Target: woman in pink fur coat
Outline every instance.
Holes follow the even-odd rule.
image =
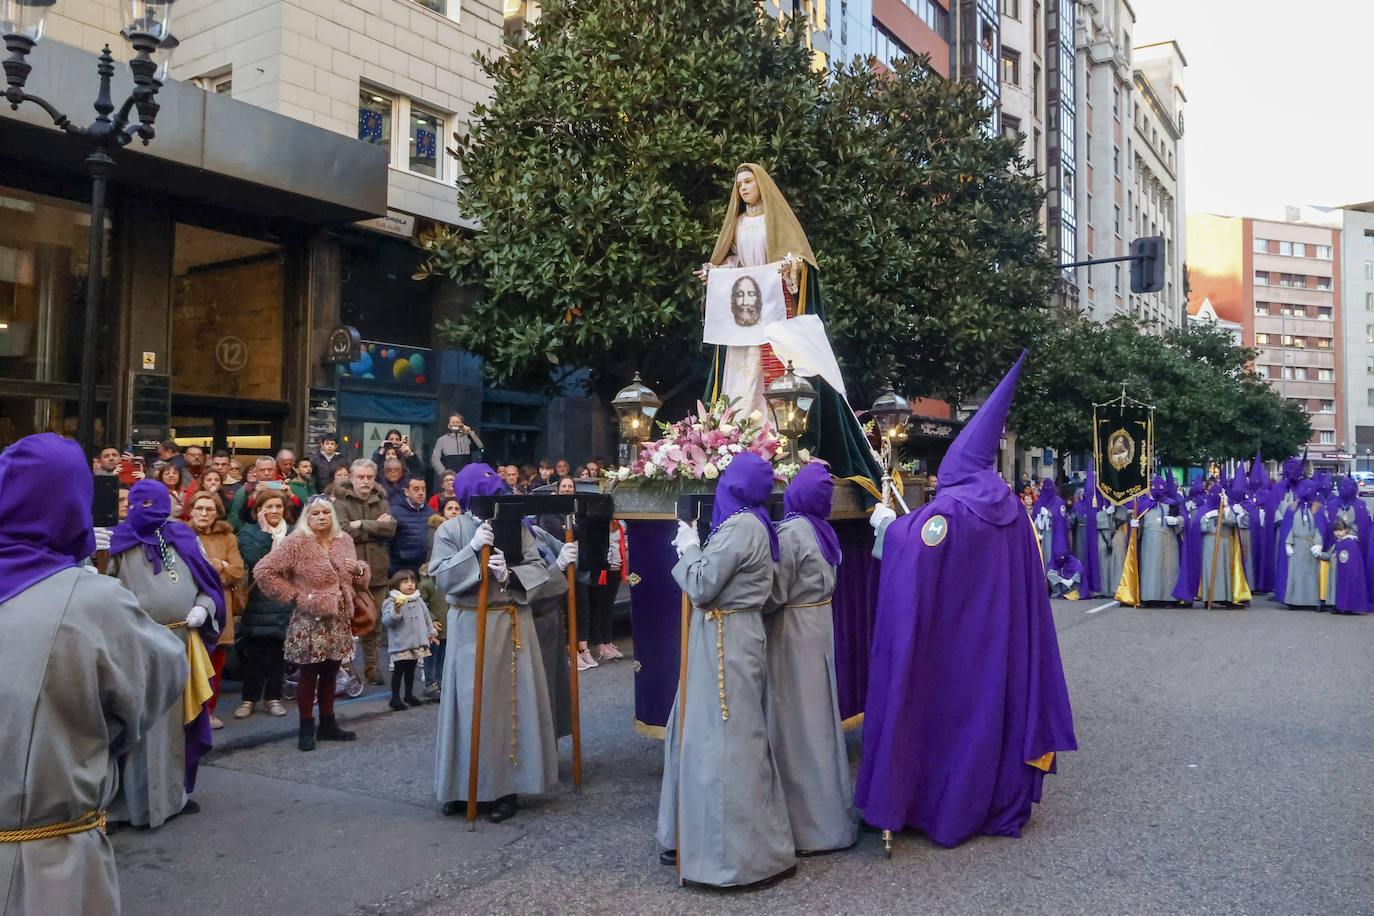
[[[256,584],[271,598],[295,604],[285,635],[284,658],[299,667],[298,710],[300,719],[299,750],[313,750],[317,736],[320,740],[351,741],[357,734],[339,728],[333,712],[335,680],[340,664],[353,658],[352,616],[354,583],[365,588],[371,575],[368,565],[358,561],[353,540],[341,530],[328,496],[313,496],[307,501],[301,518],[292,534],[258,563],[254,571]],[[321,717],[317,733],[313,713],[317,693]]]

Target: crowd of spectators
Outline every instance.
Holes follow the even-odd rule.
[[[223,669],[228,648],[236,647],[242,684],[241,700],[233,715],[241,720],[257,712],[286,716],[281,699],[286,663],[283,653],[292,606],[254,586],[256,566],[281,546],[312,497],[322,495],[330,501],[341,532],[352,540],[358,562],[368,568],[368,589],[376,606],[395,605],[397,574],[410,573],[417,585],[416,595],[425,602],[439,644],[423,661],[426,692],[436,698],[443,665],[446,605],[425,570],[437,528],[461,511],[452,487],[457,471],[471,461],[483,461],[483,440],[454,413],[425,464],[399,429],[391,429],[369,459],[348,460],[334,434],[324,435],[316,451],[304,458],[287,448],[251,459],[167,440],[146,456],[107,446],[93,463],[94,475],[119,477],[119,519],[126,518],[128,488],[146,477],[166,485],[171,501],[170,518],[190,525],[225,584],[231,619],[212,655],[217,675]],[[622,561],[608,582],[578,581],[579,671],[622,657],[611,639],[611,611],[627,565],[623,525],[612,523],[612,543],[618,546]],[[575,467],[568,460],[545,458],[534,464],[493,464],[511,494],[575,493],[577,481],[601,478],[605,462],[597,457]],[[364,678],[372,684],[384,684],[383,627],[361,638]]]

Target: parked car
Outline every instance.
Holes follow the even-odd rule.
[[[1361,497],[1374,497],[1374,471],[1355,471],[1352,475],[1358,483],[1358,495]]]

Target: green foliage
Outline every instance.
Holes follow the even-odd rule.
[[[833,80],[812,70],[799,21],[782,30],[750,0],[551,0],[527,44],[480,64],[495,86],[493,99],[475,110],[469,134],[454,138],[463,173],[458,196],[462,211],[482,225],[476,233],[449,233],[429,243],[428,270],[477,288],[481,295],[456,321],[440,325],[441,338],[481,355],[496,378],[526,384],[545,384],[552,365],[586,366],[603,396],[624,384],[636,368],[663,397],[675,391],[696,397],[710,353],[700,343],[702,287],[691,272],[710,255],[737,164],[754,160],[767,167],[798,215],[817,255],[830,333],[857,405],[891,378],[912,395],[960,396],[993,381],[1034,326],[1052,275],[1035,222],[1041,196],[1010,141],[985,135],[988,114],[972,85],[952,85],[917,62],[903,63],[892,78],[877,77],[864,66],[848,67]]]
[[[1047,329],[1028,357],[1008,424],[1025,442],[1050,445],[1061,453],[1090,453],[1093,405],[1118,397],[1124,384],[1127,395],[1155,406],[1155,447],[1158,460],[1165,464],[1194,464],[1207,459],[1251,458],[1258,449],[1272,459],[1298,453],[1311,434],[1307,418],[1248,368],[1255,352],[1236,345],[1227,332],[1207,323],[1197,323],[1153,337],[1145,324],[1124,316],[1102,325],[1076,314]]]

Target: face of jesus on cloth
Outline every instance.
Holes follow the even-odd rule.
[[[751,327],[759,323],[761,316],[761,294],[757,284],[750,276],[743,276],[736,280],[731,289],[731,310],[736,324],[741,327]]]

